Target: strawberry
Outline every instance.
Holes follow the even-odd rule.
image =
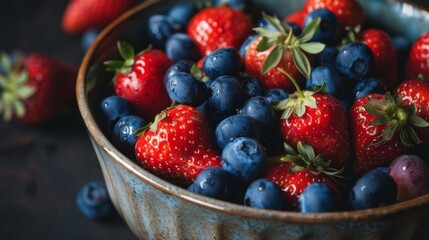
[[[93,29],[99,29],[103,27],[115,19],[123,13],[138,3],[136,0],[71,0],[68,5],[64,13],[62,20],[62,27],[65,32],[72,34],[80,34],[88,30]]]
[[[409,150],[410,145],[421,143],[413,127],[424,127],[429,125],[425,120],[416,115],[416,104],[406,105],[402,103],[402,99],[399,94],[394,98],[389,92],[384,95],[375,93],[376,94],[370,94],[357,100],[350,110],[351,131],[354,150],[354,161],[353,170],[356,174],[360,175],[373,168],[387,164],[392,161],[398,156],[405,153]]]
[[[41,124],[55,116],[63,107],[74,99],[74,92],[77,73],[77,69],[73,66],[47,55],[41,54],[30,54],[19,57],[12,63],[7,54],[0,54],[0,60],[1,64],[0,69],[3,69],[3,75],[0,71],[0,114],[3,114],[4,120],[9,120],[13,117],[19,122],[26,124]]]
[[[310,145],[298,142],[297,146],[297,151],[287,144],[285,144],[285,149],[287,154],[274,161],[269,162],[267,171],[264,177],[271,180],[280,186],[291,210],[298,210],[298,198],[306,187],[312,183],[317,182],[321,182],[327,184],[336,194],[339,199],[340,197],[340,189],[330,176],[339,176],[341,170],[337,170],[330,168],[328,163],[324,162],[323,158],[319,155],[316,156],[313,149]]]
[[[310,91],[303,91],[296,85],[297,91],[290,95],[288,99],[283,100],[276,105],[276,109],[284,111],[280,120],[280,129],[283,141],[290,144],[295,144],[302,142],[310,145],[324,158],[330,161],[332,166],[336,168],[344,168],[348,165],[350,152],[351,154],[347,115],[339,100],[332,95],[328,94]],[[297,85],[295,80],[286,72],[283,72],[290,78],[293,83]]]
[[[396,50],[391,39],[389,35],[383,31],[378,29],[366,29],[359,34],[359,40],[367,45],[371,50],[374,56],[374,62],[375,64],[373,76],[380,80],[385,86],[389,90],[393,90],[398,83],[397,78],[398,71],[397,70],[397,61]]]
[[[306,18],[306,13],[303,11],[296,11],[287,16],[282,19],[282,21],[286,23],[291,22],[296,24],[300,27],[302,28],[304,24],[305,16]]]
[[[425,79],[429,79],[429,60],[428,56],[429,40],[429,32],[420,36],[413,44],[410,51],[406,66],[405,73],[405,79],[416,79],[420,73],[423,75]]]
[[[364,10],[362,7],[357,1],[353,0],[307,0],[304,6],[303,10],[305,14],[307,14],[317,9],[324,8],[328,9],[335,14],[341,27],[343,29],[347,26],[355,26],[364,24],[365,16]]]
[[[154,122],[141,135],[138,139],[135,148],[137,160],[146,169],[158,175],[175,182],[183,184],[187,184],[192,183],[199,172],[208,167],[215,166],[220,167],[220,155],[216,152],[208,123],[202,114],[196,109],[190,106],[184,105],[179,106],[165,110],[157,116]]]
[[[172,62],[163,51],[149,48],[135,55],[134,49],[129,44],[122,42],[118,42],[118,48],[121,55],[125,61],[112,60],[104,63],[108,66],[108,70],[116,72],[114,87],[116,95],[127,99],[132,105],[137,114],[148,120],[153,118],[160,112],[171,105],[171,101],[167,93],[164,82],[165,73],[172,64]]]
[[[197,45],[202,56],[206,56],[213,51],[223,47],[232,47],[239,49],[241,45],[252,33],[252,23],[250,18],[240,11],[231,8],[227,6],[221,6],[217,7],[210,7],[202,10],[191,19],[188,25],[187,32]]]
[[[321,52],[325,44],[313,42],[308,42],[317,30],[320,20],[318,19],[309,24],[302,32],[299,36],[294,36],[292,29],[285,23],[274,17],[263,14],[267,22],[274,27],[275,31],[265,28],[259,27],[254,30],[261,35],[254,40],[249,46],[245,55],[244,61],[246,72],[258,79],[265,90],[276,88],[281,88],[292,93],[296,89],[286,76],[277,70],[276,66],[281,68],[287,71],[297,80],[299,85],[303,85],[306,79],[308,79],[311,69],[311,59],[308,54],[315,54]]]
[[[405,104],[415,104],[417,108],[417,115],[427,121],[429,121],[429,83],[422,79],[413,79],[405,81],[399,84],[395,91],[396,93],[400,94],[403,100],[402,103]],[[429,127],[424,127],[426,128],[419,129],[418,134],[427,147],[429,144]]]

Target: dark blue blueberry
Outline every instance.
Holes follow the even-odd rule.
[[[81,46],[84,52],[86,52],[92,44],[98,35],[99,34],[99,30],[93,29],[85,32],[84,33],[81,38]]]
[[[285,90],[278,88],[274,88],[276,89],[271,89],[267,90],[264,94],[264,96],[267,100],[271,102],[271,104],[275,104],[281,101],[282,100],[286,99],[290,96],[289,95]]]
[[[208,55],[204,60],[203,65],[203,71],[207,77],[211,79],[215,79],[221,76],[228,75],[233,76],[237,76],[242,65],[242,59],[238,51],[234,48],[228,47],[224,47],[226,48],[221,48],[216,50]]]
[[[222,152],[221,159],[221,164],[223,168],[229,171],[234,175],[243,179],[245,183],[249,183],[258,178],[266,171],[267,163],[267,155],[264,147],[256,140],[252,138],[244,137],[239,137],[228,143],[224,148]]]
[[[290,28],[291,26],[294,35],[296,36],[300,35],[302,31],[301,27],[297,24],[292,22],[288,22],[285,24],[289,25]]]
[[[382,167],[378,167],[375,169],[383,172],[386,173],[388,172],[388,167],[384,166],[380,166]]]
[[[312,91],[315,86],[321,86],[324,82],[326,87],[324,91],[326,93],[328,93],[337,96],[339,95],[342,89],[342,85],[343,85],[342,79],[340,75],[335,69],[325,66],[321,66],[314,68],[311,72],[310,77],[311,78],[306,81],[306,88]]]
[[[197,176],[194,183],[189,186],[188,189],[190,191],[202,195],[213,198],[226,201],[234,201],[238,186],[238,180],[228,171],[224,169],[217,167],[209,167],[200,172]]]
[[[397,186],[393,178],[388,174],[378,170],[371,170],[357,180],[350,193],[349,201],[351,208],[355,210],[366,209],[374,208],[387,205],[392,204],[396,202],[397,190]]]
[[[262,95],[262,87],[260,83],[256,78],[252,76],[247,75],[240,78],[241,82],[241,87],[242,85],[243,92],[247,98],[252,98],[250,97],[258,96]]]
[[[229,76],[221,76],[213,81],[210,87],[212,92],[212,94],[209,98],[210,105],[216,112],[220,112],[229,113],[233,112],[239,107],[242,102],[243,95],[240,83],[236,78]]]
[[[202,104],[208,99],[210,92],[205,83],[192,75],[188,73],[182,72],[178,72],[168,79],[166,86],[167,92],[171,100],[175,102],[190,105],[196,107]]]
[[[242,44],[240,48],[240,51],[239,51],[242,58],[243,59],[244,59],[247,52],[248,48],[253,41],[260,35],[257,34],[252,34],[254,35],[250,35]]]
[[[191,71],[192,66],[195,64],[193,61],[189,60],[180,60],[171,65],[168,70],[167,70],[165,75],[164,82],[166,85],[168,78],[179,72],[181,72],[190,73]]]
[[[304,28],[314,20],[319,17],[321,19],[319,27],[314,36],[309,41],[316,42],[320,42],[328,44],[333,43],[339,30],[339,26],[338,21],[335,15],[329,10],[325,8],[320,8],[311,12],[305,17],[304,22]]]
[[[307,186],[301,194],[298,201],[299,210],[304,213],[309,213],[330,212],[335,211],[336,207],[336,199],[335,195],[331,189],[327,185],[323,183],[316,182]]]
[[[214,2],[214,6],[226,5],[234,9],[243,11],[247,11],[250,9],[253,0],[215,0]]]
[[[208,101],[206,101],[195,108],[201,113],[208,118],[209,114],[208,116],[210,109],[210,105]]]
[[[148,34],[150,42],[157,48],[164,49],[167,39],[173,34],[177,31],[174,26],[170,19],[165,15],[161,15],[157,14],[149,17],[148,24]]]
[[[325,46],[325,48],[319,53],[314,55],[315,65],[316,66],[327,66],[335,69],[336,59],[338,52],[337,48],[333,46]]]
[[[79,191],[76,198],[76,202],[78,207],[85,216],[91,219],[96,220],[100,220],[106,217],[113,212],[113,206],[110,199],[105,183],[101,181],[92,181],[85,184]]]
[[[217,126],[215,130],[215,138],[218,145],[222,150],[226,144],[239,137],[248,137],[258,139],[260,135],[260,129],[256,120],[251,117],[243,115],[233,115],[226,118],[220,122]]]
[[[374,63],[374,56],[370,48],[366,44],[359,42],[354,42],[346,45],[341,49],[337,55],[336,60],[336,69],[341,73],[348,79],[355,82],[367,76],[370,72],[373,67]]]
[[[197,13],[198,9],[195,3],[180,3],[176,4],[169,10],[168,15],[169,19],[180,27],[180,31],[184,31],[192,17]]]
[[[166,43],[165,50],[168,57],[174,62],[187,59],[194,61],[197,61],[200,57],[200,55],[197,47],[193,40],[187,34],[183,33],[173,33],[168,39]]]
[[[115,146],[127,156],[133,159],[135,155],[135,144],[138,138],[138,137],[135,133],[136,130],[143,127],[148,123],[140,117],[132,115],[128,115],[130,116],[125,116],[120,119],[115,125],[113,129],[112,140]]]
[[[262,209],[281,210],[286,210],[286,200],[281,189],[277,184],[272,181],[268,179],[259,179],[252,182],[248,187],[245,194],[244,201],[244,205],[249,207]]]
[[[383,86],[379,80],[369,77],[371,78],[366,78],[358,82],[354,87],[351,95],[353,99],[353,102],[361,98],[362,97],[367,95],[371,93],[385,93],[386,91],[385,87]]]
[[[251,98],[245,102],[241,111],[242,114],[251,117],[257,121],[261,129],[266,133],[273,128],[275,120],[275,112],[273,107],[271,103],[262,96],[258,96]]]
[[[113,95],[107,97],[103,99],[100,105],[102,117],[102,121],[104,122],[104,125],[109,133],[112,131],[114,126],[119,119],[125,116],[133,114],[132,113],[132,106],[129,101],[123,98]]]

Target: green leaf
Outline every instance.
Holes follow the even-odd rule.
[[[288,103],[290,100],[290,98],[289,98],[282,100],[275,105],[275,108],[278,110],[284,110],[288,104]]]
[[[16,93],[18,97],[22,99],[26,99],[33,95],[36,91],[37,90],[33,87],[27,86],[23,86],[18,89],[17,89]]]
[[[24,70],[20,72],[15,80],[16,84],[20,85],[26,82],[28,78],[28,71],[26,70]]]
[[[295,65],[298,69],[304,76],[307,79],[309,79],[311,71],[311,66],[309,61],[305,54],[300,50],[297,48],[291,48],[293,56],[293,60]]]
[[[317,42],[309,42],[307,43],[303,43],[298,46],[304,51],[311,54],[317,54],[321,52],[322,52],[325,47],[325,44]]]
[[[270,53],[263,64],[262,68],[261,73],[264,74],[268,71],[276,66],[277,66],[280,61],[283,54],[284,48],[278,45],[270,52]]]
[[[286,143],[282,144],[284,145],[284,149],[285,151],[288,155],[292,155],[294,156],[298,155],[298,154],[292,146]]]
[[[417,144],[421,143],[421,141],[418,136],[414,129],[412,127],[408,126],[407,129],[408,130],[407,133],[412,141],[412,143]]]
[[[401,129],[400,133],[399,131],[401,143],[405,146],[409,147],[412,146],[412,139],[408,133],[408,131],[405,126],[405,128],[403,129]]]
[[[124,62],[121,60],[109,60],[104,62],[104,63],[107,67],[107,71],[116,72],[120,72],[124,65]]]
[[[256,51],[261,52],[265,51],[272,47],[275,43],[275,41],[272,41],[265,37],[264,36],[258,44],[256,48]]]
[[[271,24],[277,31],[281,33],[286,34],[286,31],[290,29],[285,29],[285,27],[281,22],[276,16],[270,16],[264,12],[262,12],[263,19],[264,18],[267,22],[267,23]]]
[[[295,109],[293,108],[295,107],[289,106],[288,107],[287,106],[281,116],[281,119],[287,119],[291,116]]]
[[[394,98],[390,93],[391,92],[387,92],[384,96],[384,98],[386,102],[386,103],[394,105],[396,104],[396,102]]]
[[[195,64],[194,63],[191,67],[190,71],[191,75],[192,75],[197,78],[200,79],[202,79],[203,75],[202,70]]]
[[[295,115],[299,117],[301,117],[305,114],[306,110],[305,105],[304,103],[298,103],[296,106]]]
[[[298,37],[301,43],[307,42],[314,36],[318,29],[320,24],[321,19],[322,18],[318,17],[313,20],[304,28],[302,32]]]
[[[129,44],[125,42],[119,41],[117,43],[119,52],[121,56],[122,56],[124,60],[127,60],[134,59],[135,53],[133,47]]]
[[[384,115],[384,112],[380,109],[374,106],[375,105],[368,104],[366,104],[363,106],[366,112],[372,115],[376,116],[380,116]]]
[[[422,118],[416,115],[410,115],[409,118],[409,123],[414,126],[419,127],[423,127],[421,128],[427,127],[429,126],[429,122]]]
[[[384,102],[373,98],[367,97],[367,100],[373,105],[374,105],[380,109],[382,109],[385,105],[385,103]]]
[[[309,96],[305,99],[304,103],[306,107],[307,106],[311,108],[315,109],[317,108],[317,104],[316,100],[313,96]]]
[[[25,108],[22,102],[20,101],[14,101],[13,104],[14,104],[13,109],[15,114],[19,117],[23,117],[25,114]]]
[[[1,66],[4,70],[7,73],[11,72],[11,69],[12,65],[11,61],[9,57],[6,53],[2,52],[0,54],[0,62]]]
[[[388,118],[384,117],[380,117],[376,118],[372,120],[367,124],[369,125],[383,125],[388,123],[389,122]]]
[[[280,36],[282,35],[277,32],[274,32],[268,29],[261,27],[253,28],[253,30],[258,34],[264,37],[271,39],[276,39]]]
[[[314,150],[312,146],[308,144],[302,144],[302,147],[309,159],[311,160],[315,159],[315,154]]]
[[[383,140],[386,141],[388,141],[392,139],[398,127],[398,125],[396,124],[392,124],[390,125],[382,131]]]

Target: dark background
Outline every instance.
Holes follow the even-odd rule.
[[[75,204],[76,193],[85,182],[92,180],[102,180],[100,168],[86,131],[76,106],[72,106],[58,117],[41,126],[33,127],[25,126],[14,123],[4,123],[0,120],[0,239],[136,239],[123,221],[115,213],[105,221],[92,221],[83,216]],[[80,36],[73,36],[65,34],[61,28],[61,17],[69,0],[16,0],[8,1],[2,0],[0,6],[0,50],[45,53],[78,66],[84,54],[80,44]],[[426,0],[414,0],[422,5]]]

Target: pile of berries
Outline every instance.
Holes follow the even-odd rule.
[[[214,198],[256,208],[308,212],[325,212],[374,208],[418,197],[429,193],[429,169],[424,150],[429,148],[429,84],[424,80],[429,78],[429,62],[425,49],[429,48],[429,33],[424,34],[413,43],[400,36],[392,36],[384,30],[372,27],[365,19],[363,8],[355,0],[307,0],[303,9],[281,18],[265,13],[255,16],[246,12],[256,12],[249,1],[220,1],[219,5],[200,8],[193,4],[178,4],[163,15],[154,15],[148,19],[147,37],[152,45],[138,53],[127,43],[118,41],[118,48],[123,60],[105,61],[108,70],[114,71],[114,93],[101,101],[102,127],[118,149],[145,169],[192,192]]]

